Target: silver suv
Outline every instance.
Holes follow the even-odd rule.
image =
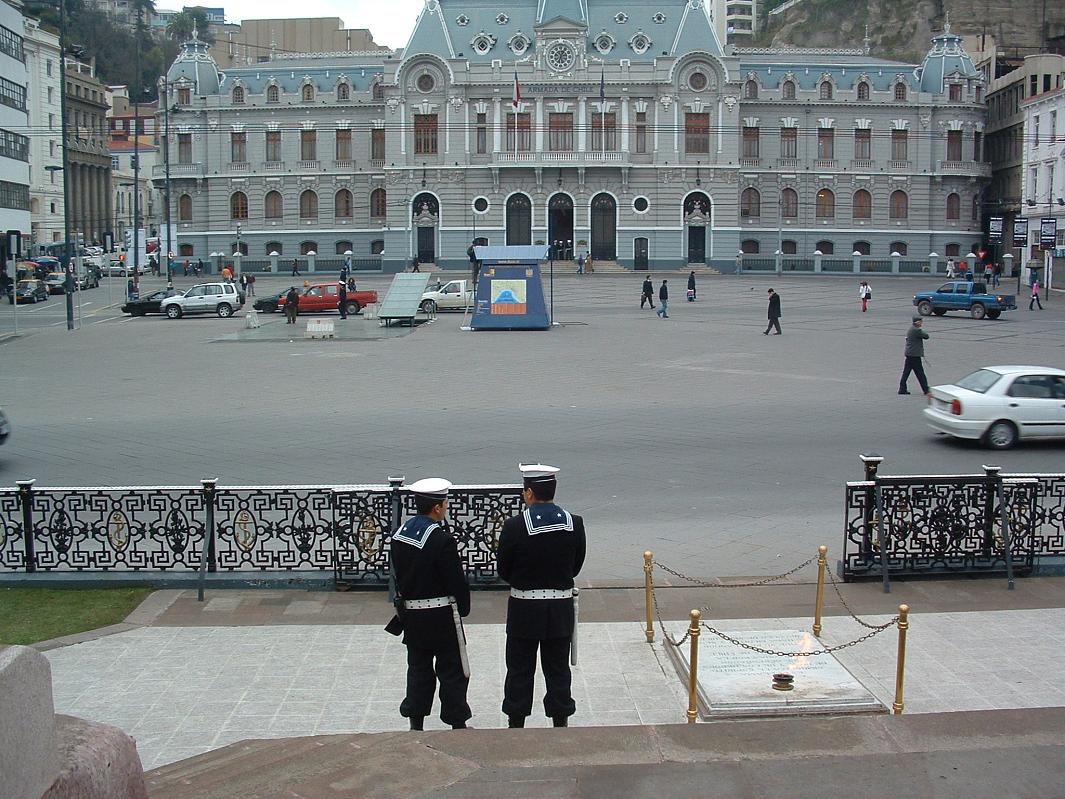
[[[161,311],[173,320],[186,314],[207,313],[214,313],[223,318],[232,316],[234,312],[242,307],[244,300],[237,287],[230,282],[200,284],[192,287],[183,294],[164,299],[161,304]]]

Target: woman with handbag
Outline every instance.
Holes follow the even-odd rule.
[[[861,308],[862,312],[866,312],[868,308],[868,302],[871,298],[871,289],[866,281],[862,280],[860,283],[858,296],[861,304]]]

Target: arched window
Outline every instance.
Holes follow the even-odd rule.
[[[379,82],[374,83],[372,90],[372,98],[375,100],[380,100],[384,99],[384,94],[383,85]]]
[[[180,257],[189,257],[194,255],[194,248],[192,244],[180,244],[178,252]]]
[[[387,215],[387,198],[385,189],[381,188],[375,188],[370,195],[370,217],[373,219],[384,219]]]
[[[266,101],[269,103],[275,103],[279,102],[280,94],[278,86],[274,85],[267,86],[266,97]]]
[[[869,242],[863,241],[858,241],[854,243],[852,253],[855,252],[860,255],[867,256],[871,254],[871,247]]]
[[[870,96],[870,92],[869,83],[862,81],[857,84],[857,99],[861,101],[869,100]]]
[[[384,241],[381,239],[377,239],[370,242],[370,255],[381,255],[384,250]]]
[[[268,242],[265,246],[265,253],[268,257],[273,254],[282,255],[283,253],[283,246],[281,242]]]
[[[314,100],[314,85],[307,83],[309,84],[304,84],[301,90],[301,98],[303,102],[310,102]]]
[[[343,240],[335,242],[335,254],[340,255],[345,255],[348,251],[354,252],[353,243],[350,241]]]
[[[232,194],[230,203],[231,207],[231,218],[239,220],[248,218],[248,199],[245,193],[239,191]]]
[[[756,188],[748,187],[741,193],[741,217],[760,217],[760,195]]]
[[[744,83],[744,99],[758,99],[758,85],[756,81],[751,78]]]
[[[948,220],[955,221],[960,219],[960,196],[956,193],[949,193],[946,199],[946,219]]]
[[[353,215],[353,200],[352,193],[347,189],[340,189],[336,194],[334,200],[335,214],[336,218],[350,219]]]
[[[237,86],[233,88],[232,99],[233,104],[244,104],[245,100],[245,89],[241,86]]]
[[[871,219],[872,201],[870,192],[864,189],[859,189],[854,193],[852,201],[852,214],[854,219]]]
[[[783,240],[781,243],[781,253],[785,255],[793,255],[797,254],[797,243],[793,240]]]
[[[907,98],[907,86],[903,83],[896,83],[894,87],[894,99],[897,101],[905,101]]]
[[[830,219],[835,217],[835,197],[833,192],[826,188],[819,190],[816,196],[816,217],[820,219]]]
[[[905,242],[898,241],[896,242],[892,242],[890,246],[890,253],[897,253],[901,256],[906,256],[908,247]]]
[[[248,256],[248,247],[247,242],[242,241],[238,243],[233,241],[230,246],[230,249],[233,254],[239,253],[243,256]]]
[[[903,220],[908,218],[908,196],[903,190],[895,190],[890,196],[890,218],[896,220]]]
[[[826,80],[821,83],[819,87],[819,98],[823,100],[828,100],[833,99],[833,86],[831,82]]]
[[[740,249],[745,254],[757,254],[760,250],[760,246],[758,240],[748,239],[742,241]]]
[[[782,98],[788,100],[795,100],[796,92],[795,82],[788,80],[783,83],[782,90]]]
[[[178,215],[179,221],[192,221],[192,199],[190,195],[186,194],[182,194],[179,198],[178,203]]]
[[[282,194],[278,191],[274,190],[267,193],[264,202],[264,215],[266,219],[281,219],[283,216],[283,199]]]
[[[312,241],[305,241],[300,243],[300,255],[309,255],[312,253],[318,254],[318,248],[316,242]]]
[[[972,199],[971,216],[972,221],[978,221],[980,218],[980,195],[974,195]]]
[[[318,216],[318,195],[312,190],[305,190],[299,197],[300,218],[304,220],[316,220]]]
[[[946,245],[944,252],[945,256],[957,258],[960,254],[960,245],[957,243],[950,243]]]
[[[786,188],[782,190],[780,197],[781,207],[781,217],[791,219],[797,218],[798,214],[798,196],[796,191],[790,188]]]
[[[346,83],[341,83],[337,85],[336,94],[337,101],[345,101],[350,99],[350,86]]]
[[[833,241],[823,240],[817,242],[815,249],[821,252],[822,255],[830,255],[834,254],[834,245]]]

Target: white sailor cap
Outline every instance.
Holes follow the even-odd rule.
[[[561,470],[557,467],[543,464],[519,464],[519,469],[525,482],[548,482],[556,479],[556,475]]]
[[[450,481],[442,478],[425,478],[412,483],[409,487],[410,491],[418,495],[442,499],[447,497],[449,491],[453,485]]]

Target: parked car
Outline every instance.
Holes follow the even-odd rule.
[[[998,319],[1002,311],[1016,309],[1016,299],[1014,295],[998,294],[987,294],[985,283],[962,280],[947,282],[934,291],[916,293],[913,299],[913,303],[921,315],[926,316],[933,314],[942,315],[949,311],[960,310],[969,312],[974,319]]]
[[[44,282],[48,290],[49,294],[65,294],[66,280],[66,275],[62,272],[51,272],[45,277]]]
[[[954,383],[932,387],[927,406],[923,412],[927,424],[936,431],[958,438],[978,440],[995,449],[1008,449],[1021,440],[1044,438],[1065,438],[1065,370],[1048,367],[1007,365],[984,367]]]
[[[300,294],[299,313],[319,313],[339,310],[338,282],[311,285]],[[366,305],[378,302],[377,292],[372,290],[361,290],[347,293],[347,313],[353,315],[359,313]],[[283,310],[287,291],[275,297],[268,297],[255,303],[254,308],[268,313]]]
[[[11,429],[10,423],[1,406],[0,409],[0,444],[4,443],[10,435]]]
[[[37,279],[26,279],[18,282],[16,289],[16,302],[21,303],[35,303],[39,301],[47,301],[49,297],[49,291],[44,281]]]
[[[161,306],[162,301],[168,297],[177,296],[180,292],[174,289],[167,289],[156,291],[139,299],[127,301],[121,308],[122,312],[135,316],[144,316],[148,314],[154,314],[163,313]]]
[[[176,319],[186,314],[214,313],[223,318],[229,317],[243,306],[243,298],[235,285],[227,282],[201,284],[194,286],[183,293],[163,299],[160,308],[169,318]]]
[[[473,292],[471,284],[466,280],[453,280],[445,284],[437,283],[436,287],[423,293],[419,306],[421,310],[427,314],[432,314],[438,310],[464,310],[473,306]]]

